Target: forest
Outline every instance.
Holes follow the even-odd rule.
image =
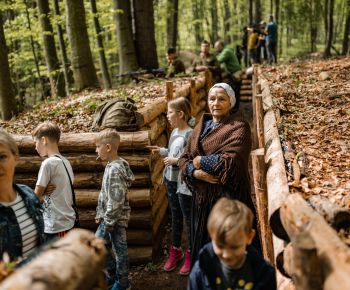
[[[142,69],[153,69],[166,66],[165,51],[170,47],[176,47],[178,51],[189,51],[198,53],[201,41],[206,38],[212,44],[219,38],[233,48],[242,43],[243,27],[251,23],[267,22],[269,15],[274,15],[278,28],[278,57],[280,62],[309,53],[320,53],[326,57],[334,55],[345,55],[349,53],[350,9],[350,0],[312,0],[308,1],[296,0],[248,0],[185,0],[135,0],[131,1],[119,0],[77,0],[73,1],[49,0],[2,0],[0,4],[0,79],[1,119],[6,120],[11,119],[16,114],[48,98],[60,98],[90,87],[112,88],[119,83],[118,75]]]

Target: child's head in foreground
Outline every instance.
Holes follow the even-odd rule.
[[[48,154],[49,147],[52,146],[57,147],[60,139],[61,132],[60,129],[56,123],[50,122],[45,122],[40,124],[32,131],[32,136],[35,142],[36,147],[35,148],[41,157],[42,156],[47,156]]]
[[[214,252],[223,263],[230,268],[239,268],[245,260],[246,252],[246,246],[251,244],[255,235],[255,231],[253,228],[253,221],[254,217],[252,212],[246,205],[239,201],[230,199],[223,197],[217,201],[210,214],[208,220],[208,231],[212,240]]]
[[[111,158],[116,157],[117,155],[118,148],[120,143],[120,136],[116,130],[108,128],[102,131],[97,135],[95,139],[96,147],[96,154],[97,152],[99,158],[104,161],[106,160],[111,162]]]
[[[186,124],[191,117],[191,105],[187,98],[181,97],[179,97],[168,102],[167,118],[172,127],[177,128],[180,124],[178,123],[182,122],[186,122]]]

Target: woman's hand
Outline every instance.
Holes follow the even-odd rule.
[[[152,154],[155,154],[160,152],[160,147],[156,146],[146,146],[146,148],[150,149]]]
[[[193,164],[195,168],[196,169],[200,169],[201,167],[201,156],[196,156],[193,160]]]
[[[171,165],[177,165],[178,158],[172,157],[168,157],[164,158],[164,164],[168,166]]]
[[[207,173],[200,169],[199,170],[195,170],[193,173],[193,175],[196,179],[200,180],[213,184],[217,184],[219,180],[218,177],[212,175]]]

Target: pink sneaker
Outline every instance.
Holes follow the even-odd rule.
[[[191,252],[188,250],[187,249],[185,256],[185,260],[182,267],[181,268],[179,273],[181,274],[179,275],[183,275],[185,276],[189,274],[190,273],[191,257]]]
[[[175,269],[178,263],[183,257],[184,256],[182,251],[181,248],[176,248],[172,246],[171,246],[168,260],[166,262],[163,269],[166,271],[171,271]]]

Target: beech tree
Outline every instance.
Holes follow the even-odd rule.
[[[178,8],[179,0],[167,0],[167,46],[168,48],[172,47],[176,48],[177,41],[178,27]]]

